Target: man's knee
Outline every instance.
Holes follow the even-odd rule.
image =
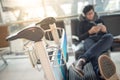
[[[87,50],[94,44],[94,41],[91,39],[86,39],[84,42],[84,49]]]
[[[106,34],[102,37],[105,39],[110,40],[108,41],[113,41],[113,35],[111,34]]]

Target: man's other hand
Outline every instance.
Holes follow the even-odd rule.
[[[97,26],[93,26],[88,32],[89,34],[93,34],[98,33],[101,29],[101,27]]]
[[[106,26],[102,25],[99,25],[100,28],[101,26],[101,30],[99,31],[103,32],[107,32]]]

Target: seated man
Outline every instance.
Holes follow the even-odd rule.
[[[79,38],[80,40],[84,40],[84,45],[85,53],[81,56],[80,56],[78,61],[76,65],[75,66],[75,70],[78,74],[78,71],[81,75],[79,76],[83,76],[83,74],[82,69],[83,69],[85,64],[89,62],[91,62],[92,66],[93,66],[94,72],[95,72],[98,79],[96,80],[102,80],[101,78],[99,69],[98,64],[98,57],[103,54],[103,52],[107,51],[111,46],[113,41],[113,36],[109,33],[107,31],[106,27],[101,19],[95,18],[95,13],[94,9],[92,5],[87,5],[83,10],[83,15],[84,13],[85,20],[81,21],[79,27]]]

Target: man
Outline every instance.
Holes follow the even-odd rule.
[[[80,56],[78,61],[76,65],[75,66],[76,71],[78,74],[78,71],[81,75],[82,77],[84,73],[82,72],[82,68],[83,69],[85,64],[89,62],[91,62],[93,66],[94,72],[95,72],[98,79],[98,80],[102,80],[101,77],[98,65],[98,57],[103,54],[103,52],[107,51],[111,46],[113,41],[113,36],[109,33],[107,31],[106,27],[101,19],[94,18],[96,17],[96,14],[92,5],[88,5],[83,9],[83,13],[85,18],[84,20],[80,22],[79,29],[79,38],[80,40],[84,40],[84,45],[85,53],[81,56]]]

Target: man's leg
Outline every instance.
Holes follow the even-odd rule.
[[[79,74],[82,74],[80,76],[83,76],[84,73],[82,72],[82,70],[80,70],[80,68],[83,69],[84,66],[83,65],[85,65],[87,63],[86,61],[85,58],[80,58],[81,56],[79,56],[79,60],[78,60],[78,63],[76,65],[79,66],[78,68],[75,66],[75,69],[74,70]],[[88,38],[84,41],[84,50],[85,50],[85,52],[93,45],[95,44],[94,40],[92,40],[91,38]],[[84,54],[86,54],[84,53]],[[79,65],[79,64],[81,64]],[[79,63],[80,62],[80,63]],[[81,67],[80,67],[81,66]],[[76,70],[75,69],[76,69]]]
[[[84,40],[84,51],[86,52],[91,46],[95,44],[95,41],[90,38],[86,38],[88,39]],[[79,60],[81,57],[82,56],[79,56]]]
[[[100,40],[99,40],[86,51],[81,57],[82,59],[82,57],[86,59],[88,61],[89,61],[93,58],[97,57],[98,58],[102,53],[102,52],[106,51],[111,47],[113,40],[113,36],[110,34],[104,34],[101,38]]]
[[[99,76],[101,76],[98,65],[98,57],[94,57],[96,58],[93,58],[90,60],[93,67],[93,69],[96,75],[97,79],[98,80],[102,80],[102,78]],[[104,80],[105,79],[103,79],[103,80]]]
[[[80,58],[81,56],[79,56],[79,59],[78,62],[81,62],[81,63],[77,63],[76,65],[79,65],[79,67],[77,69],[75,65],[75,68],[74,67],[73,68],[77,74],[78,73],[80,76],[84,76],[84,74],[82,70],[79,69],[83,69],[84,66],[83,65],[85,65],[87,63],[86,61],[85,58]],[[84,41],[84,50],[85,50],[85,53],[91,46],[95,44],[94,40],[92,40],[91,38],[88,38]],[[79,65],[80,64],[80,65]]]
[[[89,38],[85,40],[84,43],[84,50],[86,51],[95,43],[94,40],[93,40],[90,38]]]
[[[98,80],[102,80],[101,77],[100,77],[99,68],[98,68],[98,57],[103,54],[104,51],[107,51],[111,46],[113,41],[113,38],[111,34],[105,34],[105,35],[103,35],[100,40],[87,51],[91,51],[91,54],[88,54],[87,56],[89,57],[88,59],[90,60],[93,66],[93,68],[95,72],[98,79]],[[86,53],[87,54],[87,52]],[[86,55],[85,55],[86,56]],[[90,55],[91,55],[91,56]],[[93,56],[92,56],[93,55]],[[90,56],[90,57],[89,56]]]
[[[99,42],[97,42],[88,49],[80,58],[81,60],[81,58],[86,60],[86,62],[91,61],[92,64],[95,72],[96,74],[98,71],[98,58],[102,53],[103,52],[107,50],[111,47],[113,40],[113,36],[110,34],[105,34],[100,38],[101,39],[97,41]],[[78,60],[78,65],[77,63],[76,68],[79,68],[79,66],[82,66],[80,62]],[[80,63],[80,64],[79,65],[79,63]]]
[[[98,67],[98,57],[94,57],[96,58],[92,58],[90,61],[93,67],[93,69],[96,75],[97,79],[98,80],[103,80],[99,78]],[[86,39],[84,43],[84,48],[86,52],[91,46],[95,44],[95,41],[89,38],[87,39]],[[88,60],[86,63],[89,62]]]

